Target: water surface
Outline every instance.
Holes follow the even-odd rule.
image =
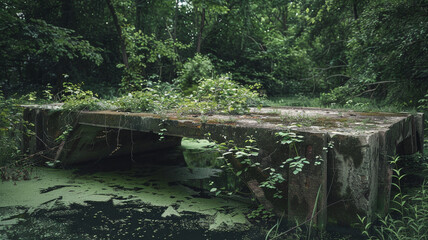
[[[235,177],[219,169],[221,162],[217,160],[218,155],[208,142],[184,139],[181,148],[168,151],[150,153],[140,156],[109,159],[89,163],[69,169],[56,169],[44,167],[37,167],[32,170],[32,179],[27,181],[7,182],[0,183],[0,239],[259,239],[264,238],[261,227],[250,223],[246,217],[255,206],[245,195],[232,197],[222,196],[217,197],[209,191],[211,187],[223,188],[232,190],[241,186]]]

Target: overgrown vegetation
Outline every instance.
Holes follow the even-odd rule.
[[[223,153],[220,159],[224,160],[224,168],[233,173],[245,183],[250,175],[254,178],[254,171],[258,171],[264,173],[266,177],[264,181],[260,182],[259,187],[271,192],[274,199],[280,200],[285,196],[280,187],[280,185],[286,181],[281,170],[286,167],[293,169],[293,174],[300,174],[306,164],[311,164],[318,165],[324,160],[317,156],[312,164],[305,158],[300,156],[297,150],[297,144],[304,141],[302,136],[292,132],[279,132],[275,135],[279,138],[279,143],[289,147],[289,158],[282,162],[277,170],[272,165],[263,169],[260,168],[261,164],[257,160],[259,152],[256,140],[251,136],[246,139],[243,146],[239,147],[233,140],[217,143],[217,148]],[[260,203],[257,208],[248,214],[247,218],[271,222],[278,217],[271,209],[266,209],[264,205]],[[277,231],[284,217],[283,213],[279,218],[277,222],[267,234],[265,239],[275,238],[285,234]],[[304,225],[309,229],[308,238],[311,236],[312,221],[305,224],[298,224],[294,229],[294,233],[301,231],[301,227]],[[216,196],[222,193],[224,189],[212,188],[210,192],[214,192]],[[329,143],[329,148],[333,147],[333,143]],[[230,192],[226,193],[230,195],[234,193]],[[313,217],[316,210],[314,208]],[[276,231],[272,232],[271,231],[276,228]]]
[[[64,80],[74,83],[85,82],[91,91],[101,96],[116,97],[120,94],[126,95],[132,91],[141,91],[155,83],[174,83],[183,90],[184,95],[189,95],[196,90],[200,79],[216,79],[218,75],[229,73],[236,82],[243,85],[260,84],[260,92],[273,96],[288,96],[298,94],[303,96],[320,97],[320,103],[327,106],[344,104],[358,97],[366,97],[395,106],[416,107],[427,91],[428,22],[426,18],[427,5],[425,0],[409,1],[402,0],[350,1],[329,0],[295,1],[256,1],[168,0],[164,2],[131,0],[109,0],[94,2],[81,1],[65,2],[54,0],[47,4],[35,1],[30,3],[22,0],[6,0],[1,3],[0,20],[3,33],[0,37],[0,64],[5,70],[0,73],[0,85],[7,98],[17,92],[24,93],[40,89],[50,82],[54,95],[60,91]]]
[[[69,111],[90,110],[96,110],[100,108],[99,101],[96,94],[89,90],[83,91],[80,84],[74,84],[67,82],[63,83],[64,88],[62,98],[63,103],[62,108]]]
[[[370,239],[428,239],[428,200],[427,179],[425,178],[421,186],[407,193],[404,191],[408,190],[403,187],[403,180],[407,174],[405,174],[403,168],[399,167],[400,157],[396,157],[390,162],[393,166],[393,194],[391,202],[390,213],[383,217],[379,216],[375,222],[367,222],[366,217],[359,217],[363,235]],[[424,166],[424,170],[428,172],[428,167],[425,161],[422,166]]]
[[[71,1],[52,0],[47,2],[16,0],[5,0],[0,2],[0,65],[3,69],[0,74],[0,166],[2,179],[15,179],[26,178],[32,161],[20,149],[21,138],[31,135],[31,124],[22,121],[22,113],[18,105],[29,100],[41,103],[62,101],[64,109],[70,111],[112,109],[120,111],[166,113],[173,110],[180,115],[191,114],[201,115],[201,121],[208,114],[246,114],[251,106],[293,106],[346,108],[362,111],[384,111],[393,112],[418,110],[428,115],[428,4],[426,0],[407,1],[403,0],[348,1],[334,0],[290,1],[188,0],[144,1],[139,0]],[[401,193],[402,188],[398,183],[394,203],[398,204],[391,214],[373,224],[364,222],[364,234],[369,238],[420,238],[426,236],[426,196],[425,181],[419,192],[408,195]],[[235,175],[242,176],[250,169],[258,166],[254,159],[257,155],[256,143],[250,138],[245,147],[236,147],[232,141],[223,144],[225,155],[233,155],[243,167]],[[296,145],[302,138],[291,132],[281,132],[276,135],[281,143],[288,146],[293,154],[278,167],[290,166],[298,175],[309,161],[299,155]],[[266,189],[275,190],[284,180],[278,169],[271,168],[262,169],[268,178],[260,185]],[[271,217],[268,211],[259,207],[253,215]],[[395,178],[402,179],[401,170],[395,169]],[[282,195],[278,190],[274,196],[279,199]],[[426,164],[426,158],[421,158],[420,165]],[[214,189],[215,194],[220,194],[222,189]],[[313,164],[320,164],[322,159],[318,158]]]
[[[23,137],[33,135],[32,124],[23,120],[22,110],[18,105],[19,102],[25,101],[24,98],[33,98],[33,96],[24,96],[20,99],[5,99],[2,92],[0,90],[0,179],[5,180],[12,180],[29,179],[30,166],[32,165],[32,159],[26,157],[25,152],[22,152],[20,144],[22,144]]]
[[[96,94],[89,90],[83,90],[81,84],[64,83],[64,88],[62,98],[63,103],[62,108],[69,111],[110,109],[116,109],[121,111],[144,112],[165,113],[172,110],[180,114],[198,114],[229,113],[236,113],[240,114],[248,112],[250,106],[259,106],[261,103],[261,99],[255,91],[244,87],[234,82],[226,76],[218,76],[218,77],[206,79],[200,79],[195,90],[190,95],[186,95],[182,90],[175,85],[166,83],[164,84],[155,84],[138,91],[133,91],[123,96],[116,99],[107,101],[99,99]]]

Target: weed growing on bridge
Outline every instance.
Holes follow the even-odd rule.
[[[63,84],[64,89],[63,92],[62,100],[64,104],[62,107],[63,109],[71,111],[88,110],[96,110],[101,108],[100,101],[98,98],[97,94],[95,94],[89,90],[86,91],[81,88],[83,84],[76,84],[65,82]]]
[[[278,143],[289,146],[289,153],[291,157],[281,163],[278,168],[275,166],[269,166],[263,169],[260,169],[261,164],[257,161],[259,149],[255,147],[257,142],[253,137],[249,137],[245,142],[246,146],[242,147],[238,147],[234,141],[229,141],[218,144],[220,150],[224,151],[222,158],[225,160],[226,168],[231,171],[242,180],[246,182],[254,178],[255,174],[258,172],[265,176],[265,180],[260,182],[258,186],[266,190],[265,194],[269,195],[278,201],[283,198],[282,185],[286,180],[283,173],[289,171],[284,169],[288,166],[293,172],[293,174],[298,174],[302,172],[305,165],[310,164],[309,160],[299,155],[297,144],[302,143],[304,137],[293,132],[279,132],[275,134],[279,139]],[[291,234],[297,234],[296,237],[310,239],[312,235],[313,221],[317,214],[318,209],[314,208],[309,219],[301,223],[297,223],[295,227],[293,227],[286,231],[279,231],[279,227],[281,223],[282,216],[272,228],[267,232],[266,239],[274,239]],[[276,216],[272,210],[268,209],[269,205],[260,204],[257,208],[246,216],[250,219],[259,219],[267,221],[272,219]],[[313,165],[319,165],[324,161],[321,156],[317,156],[314,160]],[[223,189],[213,188],[211,190],[216,196],[222,193]],[[333,147],[334,143],[330,142],[323,150],[324,152]],[[319,186],[315,202],[315,207],[319,199],[321,186]],[[307,226],[307,237],[303,236],[302,226]],[[265,198],[258,196],[259,200]]]
[[[219,150],[224,151],[224,152],[220,158],[221,159],[225,160],[227,168],[235,173],[239,177],[244,173],[248,172],[250,168],[259,166],[261,163],[254,162],[254,158],[258,156],[259,149],[255,147],[256,141],[252,136],[249,136],[245,143],[249,144],[243,147],[237,147],[233,140],[229,140],[229,141],[217,144]],[[236,159],[237,161],[233,164],[240,170],[235,171],[234,165],[230,162]]]
[[[166,123],[165,119],[162,119],[158,126],[159,126],[160,129],[159,130],[158,137],[159,135],[159,141],[163,141],[165,138],[165,134],[167,131],[166,127]]]
[[[69,125],[71,124],[67,124],[65,125],[65,129],[55,140],[55,142],[60,142],[65,141],[67,137],[71,132],[73,130],[73,126]]]
[[[154,102],[156,98],[156,94],[152,91],[134,91],[136,92],[131,92],[126,95],[123,96],[116,99],[113,104],[117,107],[117,109],[121,111],[138,112],[153,111]]]
[[[231,80],[229,76],[219,76],[214,78],[204,79],[200,79],[198,87],[189,95],[185,95],[176,85],[167,83],[153,84],[141,90],[130,92],[123,96],[111,101],[102,101],[91,91],[82,89],[83,84],[64,83],[64,89],[62,93],[63,109],[74,111],[85,110],[114,109],[122,111],[141,112],[151,112],[161,114],[169,111],[173,111],[179,114],[203,114],[224,113],[228,114],[233,113],[245,113],[249,111],[249,106],[261,104],[261,100],[258,95],[254,90],[242,86]],[[48,98],[52,98],[49,93]]]
[[[293,132],[277,132],[275,135],[280,138],[279,142],[284,145],[288,145],[289,147],[290,152],[294,151],[296,156],[295,157],[291,157],[284,161],[279,167],[284,168],[288,164],[290,168],[294,169],[293,174],[297,174],[301,172],[305,164],[309,164],[309,162],[305,157],[301,157],[297,149],[297,148],[296,144],[302,142],[303,142],[303,136],[297,134]]]
[[[246,146],[242,147],[238,147],[233,140],[231,140],[221,143],[217,143],[218,149],[224,152],[221,159],[225,160],[225,167],[227,170],[232,172],[243,180],[249,180],[248,176],[257,172],[267,175],[264,181],[259,183],[259,187],[263,188],[272,192],[273,198],[278,199],[283,198],[283,192],[280,190],[279,185],[285,182],[284,173],[283,169],[287,166],[293,170],[293,174],[299,174],[305,165],[310,163],[306,158],[299,155],[296,144],[303,142],[303,136],[297,134],[293,132],[278,132],[275,136],[280,137],[279,144],[288,145],[290,149],[289,153],[294,152],[294,157],[291,157],[281,163],[278,170],[273,166],[269,166],[263,169],[260,169],[260,164],[257,160],[259,150],[256,146],[256,140],[250,135],[245,142]],[[319,165],[324,160],[320,157],[316,157],[314,164]],[[213,188],[212,191],[217,195],[221,193],[221,189]],[[257,215],[257,213],[253,213],[250,215]],[[255,212],[263,212],[259,210]]]

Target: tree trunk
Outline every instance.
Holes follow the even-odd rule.
[[[353,0],[352,3],[354,20],[357,20],[358,18],[357,4],[357,0]]]
[[[177,37],[177,28],[178,16],[179,12],[178,10],[179,4],[179,0],[176,0],[175,3],[175,9],[173,25],[173,38],[174,42],[176,41]]]
[[[197,47],[196,52],[199,53],[200,53],[202,41],[202,35],[205,24],[205,8],[202,9],[201,19],[200,30],[199,28],[198,36]]]
[[[176,44],[177,40],[177,27],[178,23],[179,7],[179,0],[176,0],[175,3],[175,10],[174,14],[173,29],[172,37],[174,44],[174,50],[176,53],[178,58],[178,62],[181,62],[181,59],[179,54],[178,51]]]
[[[106,0],[106,2],[111,13],[113,18],[113,22],[116,29],[117,33],[119,37],[120,45],[120,49],[122,54],[123,62],[126,68],[129,69],[128,58],[126,51],[126,45],[125,40],[123,36],[121,27],[120,27],[116,12],[112,3],[111,0]]]
[[[136,5],[136,20],[135,25],[137,30],[141,30],[142,25],[141,22],[141,17],[142,15],[141,14],[142,8],[141,4],[142,6],[141,0],[137,0],[135,1]]]
[[[69,28],[71,28],[71,24],[73,21],[73,16],[72,1],[70,0],[62,0],[61,11],[62,15],[61,17],[62,27]]]

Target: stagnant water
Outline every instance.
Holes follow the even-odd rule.
[[[69,169],[56,169],[44,167],[33,168],[31,180],[14,182],[10,181],[0,183],[0,239],[264,239],[266,226],[250,223],[246,216],[255,208],[248,195],[228,197],[221,195],[216,197],[209,190],[213,187],[232,190],[240,187],[239,183],[233,175],[224,173],[220,168],[221,162],[217,161],[218,153],[212,149],[209,142],[185,139],[181,147],[170,151],[156,152],[131,158],[109,159],[89,163]]]
[[[90,240],[97,239],[176,239],[180,240],[207,239],[265,239],[268,231],[276,222],[276,218],[271,218],[267,221],[259,218],[249,220],[248,216],[258,205],[251,200],[251,195],[233,173],[229,173],[221,169],[222,161],[218,160],[219,154],[209,142],[203,140],[183,139],[181,147],[165,151],[148,153],[140,156],[106,159],[77,166],[70,169],[41,167],[33,168],[30,180],[0,182],[0,240],[15,239],[62,239]],[[322,239],[363,239],[357,234],[351,234],[346,230],[331,229],[323,234]],[[307,239],[308,233],[299,230],[282,235],[279,239]],[[210,188],[226,189],[217,197]],[[291,227],[283,223],[277,232],[281,233]],[[236,190],[240,193],[229,196],[226,192]]]

